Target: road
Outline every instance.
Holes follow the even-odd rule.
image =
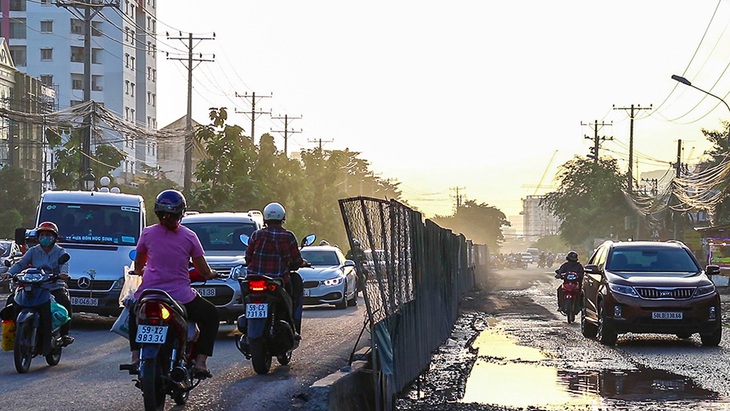
[[[311,384],[346,365],[362,328],[365,315],[365,306],[361,297],[357,306],[341,310],[328,306],[305,307],[303,322],[303,338],[301,346],[294,352],[290,366],[280,366],[274,359],[270,374],[262,376],[255,374],[250,363],[235,347],[236,326],[222,324],[216,342],[214,355],[207,363],[214,377],[204,381],[191,392],[188,402],[184,407],[185,411],[204,410],[269,410],[306,409],[309,396],[308,389]],[[15,371],[12,352],[0,352],[0,408],[10,410],[107,410],[111,411],[138,410],[142,408],[141,391],[135,387],[130,374],[118,370],[119,364],[129,362],[130,356],[127,340],[109,331],[114,319],[78,314],[74,316],[70,334],[77,340],[64,351],[59,365],[52,367],[47,366],[44,357],[34,357],[29,373],[21,375]],[[168,397],[166,410],[181,409]],[[367,345],[370,341],[360,341],[358,348]],[[5,296],[0,296],[0,304],[4,305]],[[365,332],[364,339],[369,339],[369,333]]]
[[[450,341],[440,348],[432,363],[431,370],[421,377],[419,393],[416,387],[399,400],[399,410],[512,410],[523,409],[556,410],[730,410],[730,363],[726,360],[730,355],[730,334],[726,327],[720,347],[702,347],[698,335],[684,340],[672,335],[644,334],[621,335],[615,347],[608,347],[581,335],[579,321],[569,325],[556,310],[555,290],[560,282],[552,277],[553,271],[532,266],[526,270],[504,270],[491,273],[489,284],[483,291],[471,293],[461,306],[462,315]],[[730,293],[723,291],[723,322],[727,328],[730,308]],[[454,358],[460,362],[462,378],[449,381],[454,373]],[[473,339],[463,345],[460,340]]]

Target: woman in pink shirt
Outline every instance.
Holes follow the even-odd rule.
[[[214,304],[200,296],[190,285],[189,270],[189,262],[191,258],[195,267],[202,277],[206,279],[214,278],[216,274],[209,266],[204,257],[204,251],[196,233],[179,223],[186,208],[185,198],[178,190],[165,190],[157,196],[154,209],[160,223],[144,228],[136,249],[135,268],[141,268],[142,281],[135,295],[135,299],[146,289],[160,289],[165,291],[174,299],[185,306],[189,320],[197,323],[200,329],[198,344],[198,352],[194,369],[197,378],[212,377],[206,365],[207,358],[212,355],[219,324],[218,312]],[[139,345],[130,337],[133,364],[139,364]],[[129,328],[131,336],[136,334],[136,319],[131,312]]]

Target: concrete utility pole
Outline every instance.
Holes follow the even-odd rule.
[[[455,214],[459,209],[462,205],[462,197],[460,193],[460,190],[464,190],[466,188],[464,187],[453,187],[449,189],[454,191],[456,192],[455,197],[455,203],[456,205],[455,210]]]
[[[594,139],[594,145],[591,149],[591,154],[588,155],[588,158],[592,158],[594,160],[594,164],[598,164],[599,155],[600,141],[613,140],[613,137],[607,138],[605,136],[599,137],[598,135],[598,131],[601,127],[606,126],[613,125],[613,123],[598,123],[598,120],[595,120],[594,125],[592,128],[594,132],[594,138],[587,135],[583,135],[587,139]],[[581,122],[581,126],[591,126],[590,123],[585,123]]]
[[[639,105],[633,105],[633,104],[629,107],[619,107],[613,106],[613,110],[628,110],[630,115],[630,134],[629,151],[628,174],[628,185],[627,189],[629,193],[633,193],[633,140],[634,120],[636,115],[639,110],[648,110],[652,109],[652,105],[650,103],[649,107],[642,107]]]
[[[55,5],[66,9],[79,19],[84,21],[84,79],[83,98],[86,103],[91,102],[91,81],[92,77],[91,72],[92,59],[91,38],[91,21],[104,7],[114,7],[119,8],[119,0],[115,0],[106,2],[102,0],[74,0],[70,1],[60,0],[56,0]],[[81,162],[80,176],[84,176],[90,168],[92,121],[92,113],[90,110],[84,120],[84,134],[81,146]],[[79,179],[79,187],[83,189],[83,178]]]
[[[283,131],[284,137],[284,153],[285,157],[288,157],[288,133],[302,133],[302,128],[298,131],[294,130],[289,130],[288,125],[288,120],[302,119],[302,116],[296,117],[289,117],[288,115],[284,115],[284,117],[278,116],[271,118],[277,120],[284,120],[284,131],[270,130],[273,132],[282,133]]]
[[[264,114],[270,114],[272,112],[256,111],[256,104],[257,100],[255,91],[254,93],[253,91],[250,97],[246,91],[243,95],[239,95],[236,91],[235,96],[240,98],[251,99],[251,112],[240,111],[236,110],[235,112],[238,113],[250,114],[251,124],[251,137],[252,141],[255,141],[255,121],[259,115]],[[267,96],[265,95],[258,98],[259,100],[263,98],[269,98],[273,96],[273,92]]]
[[[215,55],[210,59],[204,58],[201,53],[197,57],[193,57],[193,50],[195,46],[204,40],[215,40],[215,32],[212,37],[194,37],[192,33],[185,36],[180,32],[178,37],[170,36],[167,32],[166,35],[169,40],[180,40],[187,49],[187,56],[171,57],[169,53],[165,53],[168,60],[177,60],[183,62],[188,71],[187,100],[186,128],[184,150],[184,181],[183,188],[185,192],[189,192],[191,187],[192,175],[192,160],[193,140],[192,117],[192,74],[194,69],[202,62],[214,62]]]

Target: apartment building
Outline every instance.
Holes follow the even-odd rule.
[[[540,202],[544,196],[534,195],[530,195],[522,199],[523,205],[522,218],[523,216],[523,232],[525,237],[535,240],[545,236],[558,234],[560,223],[559,219],[550,212],[545,206],[540,204]]]
[[[39,78],[43,84],[55,90],[59,110],[84,102],[84,87],[91,87],[90,98],[132,127],[143,130],[156,130],[157,79],[156,0],[94,0],[82,1],[60,0],[0,0],[0,35],[6,39],[15,68],[33,77]],[[100,124],[91,136],[91,153],[98,144],[113,144],[125,153],[126,159],[114,173],[118,183],[131,184],[135,174],[142,172],[145,166],[157,168],[157,141],[141,132],[113,129]],[[85,85],[85,63],[87,56],[85,50],[86,6],[90,7],[90,50],[91,82]]]

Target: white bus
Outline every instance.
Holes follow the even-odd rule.
[[[70,297],[74,312],[87,312],[107,316],[117,316],[121,311],[119,304],[119,296],[124,280],[124,268],[131,266],[133,254],[142,231],[146,224],[144,200],[142,196],[108,192],[84,191],[47,191],[41,197],[37,213],[36,226],[42,221],[52,221],[59,226],[59,245],[67,250],[71,257],[69,262],[70,278],[68,285]]]

